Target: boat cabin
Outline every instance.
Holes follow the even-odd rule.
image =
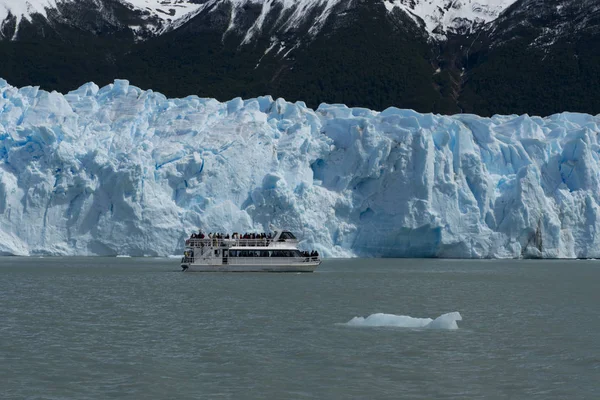
[[[252,264],[256,263],[269,264],[315,262],[319,261],[318,256],[309,256],[298,249],[298,240],[290,231],[275,231],[272,235],[258,234],[252,234],[253,238],[248,238],[249,235],[239,235],[235,233],[230,236],[216,235],[218,236],[200,238],[196,236],[186,240],[186,249],[182,263],[198,263],[214,265],[243,264]]]

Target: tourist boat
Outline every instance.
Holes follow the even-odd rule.
[[[207,272],[211,271],[226,272],[313,272],[321,263],[319,256],[306,256],[298,248],[298,239],[289,231],[277,231],[269,237],[253,238],[242,238],[235,234],[230,238],[222,238],[208,237],[204,238],[194,237],[186,240],[186,249],[180,265],[184,271],[194,271]]]

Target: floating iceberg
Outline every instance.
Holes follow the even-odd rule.
[[[599,116],[567,113],[547,117],[511,116],[480,117],[472,115],[442,116],[392,108],[381,112],[324,103],[316,110],[270,97],[224,102],[192,96],[173,100],[152,91],[144,91],[121,80],[101,88],[91,82],[65,95],[33,87],[15,88],[0,79],[0,254],[98,255],[165,256],[181,253],[183,241],[194,230],[229,232],[268,231],[270,224],[291,230],[301,238],[301,247],[315,249],[327,257],[346,256],[505,258],[524,257],[600,258],[600,201]]]
[[[416,318],[408,316],[380,313],[372,314],[367,317],[355,317],[346,324],[350,326],[373,327],[388,327],[411,328],[437,329],[446,330],[454,330],[458,329],[457,321],[462,321],[462,317],[459,312],[451,312],[440,316],[434,320],[430,318]]]

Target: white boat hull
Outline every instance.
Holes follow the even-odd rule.
[[[285,265],[253,265],[249,264],[237,265],[213,265],[191,264],[182,264],[182,268],[187,272],[312,272],[317,268],[321,261],[317,262],[309,262]]]

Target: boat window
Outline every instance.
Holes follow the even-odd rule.
[[[294,235],[290,232],[285,231],[287,232],[282,232],[280,239],[296,239]]]
[[[277,251],[272,251],[272,257],[294,257],[295,255],[293,251],[287,250],[279,250]]]

